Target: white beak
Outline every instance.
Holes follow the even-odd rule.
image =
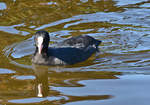
[[[38,50],[39,54],[41,54],[43,46],[42,44],[43,42],[43,36],[42,38],[41,36],[37,38],[38,45],[36,46],[38,46]]]

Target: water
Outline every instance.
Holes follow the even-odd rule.
[[[82,104],[91,105],[111,105],[149,105],[149,101],[150,97],[149,92],[150,84],[149,86],[150,76],[150,37],[149,33],[150,27],[150,0],[93,0],[55,1],[43,0],[45,1],[37,0],[28,1],[10,0],[0,1],[0,77],[0,105],[9,105],[28,104],[45,105],[49,104],[56,105],[84,105]],[[35,32],[43,29],[49,32],[51,39],[50,46],[55,46],[55,44],[71,36],[84,35],[89,35],[97,39],[102,40],[103,43],[99,46],[100,51],[100,55],[93,55],[89,60],[79,64],[70,66],[43,66],[33,65],[31,62],[31,57],[35,49],[33,38]]]

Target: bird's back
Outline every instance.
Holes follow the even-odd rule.
[[[98,51],[98,45],[102,42],[99,40],[97,40],[90,36],[86,35],[79,35],[81,36],[70,37],[72,38],[67,39],[60,43],[58,44],[62,46],[65,45],[63,46],[68,46],[78,48],[86,48],[90,46],[96,47]]]
[[[50,64],[55,64],[53,65],[58,64],[69,64],[69,65],[78,63],[84,61],[89,58],[92,54],[96,52],[96,48],[95,48],[91,46],[87,47],[89,48],[83,49],[69,47],[61,48],[49,48],[48,52],[49,56],[48,55],[49,61],[48,59],[49,63]]]

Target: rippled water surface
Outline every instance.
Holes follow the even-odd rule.
[[[150,0],[72,0],[30,0],[0,0],[0,105],[41,105],[149,105],[150,96],[149,92],[150,88],[150,9]],[[97,39],[102,40],[102,44],[99,46],[100,54],[93,55],[90,59],[82,63],[70,66],[43,66],[33,65],[31,62],[31,57],[35,49],[33,38],[35,32],[43,29],[49,32],[51,39],[50,46],[54,46],[57,43],[72,36],[85,35],[89,35]]]

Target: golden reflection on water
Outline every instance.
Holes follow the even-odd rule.
[[[34,94],[38,97],[44,97],[53,95],[57,96],[64,95],[56,91],[51,89],[51,86],[58,87],[84,87],[84,85],[78,83],[78,81],[84,80],[105,79],[119,79],[114,75],[120,75],[120,73],[112,72],[102,72],[104,71],[99,72],[85,71],[86,72],[70,70],[71,71],[61,71],[62,69],[62,67],[54,67],[50,68],[46,66],[43,66],[33,65],[36,78],[35,81],[35,87],[36,93]],[[98,95],[80,96],[71,96],[67,95],[67,98],[68,96],[69,100],[62,100],[63,103],[70,102],[80,101],[87,100],[101,100],[113,97],[109,95]],[[65,94],[64,96],[66,96]]]
[[[73,92],[73,87],[77,87],[81,88],[86,86],[79,81],[92,80],[103,80],[99,83],[108,79],[113,86],[112,80],[120,80],[119,76],[124,75],[124,73],[130,74],[142,73],[149,74],[149,68],[150,62],[149,44],[149,7],[143,6],[149,3],[149,1],[142,0],[140,1],[136,0],[131,2],[123,2],[120,0],[75,0],[71,1],[65,0],[34,0],[30,1],[24,0],[2,0],[0,3],[5,3],[6,7],[4,8],[0,7],[0,70],[3,70],[7,72],[13,71],[9,73],[0,73],[0,104],[9,104],[13,105],[20,104],[57,104],[65,104],[73,102],[89,101],[87,103],[93,100],[106,100],[118,98],[120,90],[118,88],[125,90],[122,85],[118,85],[116,95],[110,93],[106,94],[90,95],[82,95],[82,90],[79,96],[70,95],[60,92],[66,87],[70,87]],[[33,38],[34,33],[40,29],[44,29],[50,32],[52,42],[50,42],[50,46],[66,38],[83,34],[90,35],[103,41],[102,45],[100,47],[101,51],[100,55],[91,57],[88,61],[75,65],[60,67],[52,67],[33,65],[30,61],[31,55],[34,49]],[[117,88],[106,83],[102,84],[112,91]],[[137,83],[138,79],[134,81],[139,88],[141,85]],[[126,80],[125,83],[130,86],[130,81]],[[93,87],[93,91],[96,91],[97,87]],[[58,91],[57,88],[61,87],[63,89]],[[104,89],[102,85],[99,91]],[[141,95],[143,98],[149,95]],[[128,96],[131,94],[123,93]],[[147,86],[147,82],[143,86]],[[146,94],[149,90],[145,90]],[[125,95],[122,99],[126,99]],[[27,47],[22,45],[27,44]],[[138,99],[138,96],[134,97]],[[130,90],[126,92],[130,92]],[[43,98],[36,98],[41,97]]]

